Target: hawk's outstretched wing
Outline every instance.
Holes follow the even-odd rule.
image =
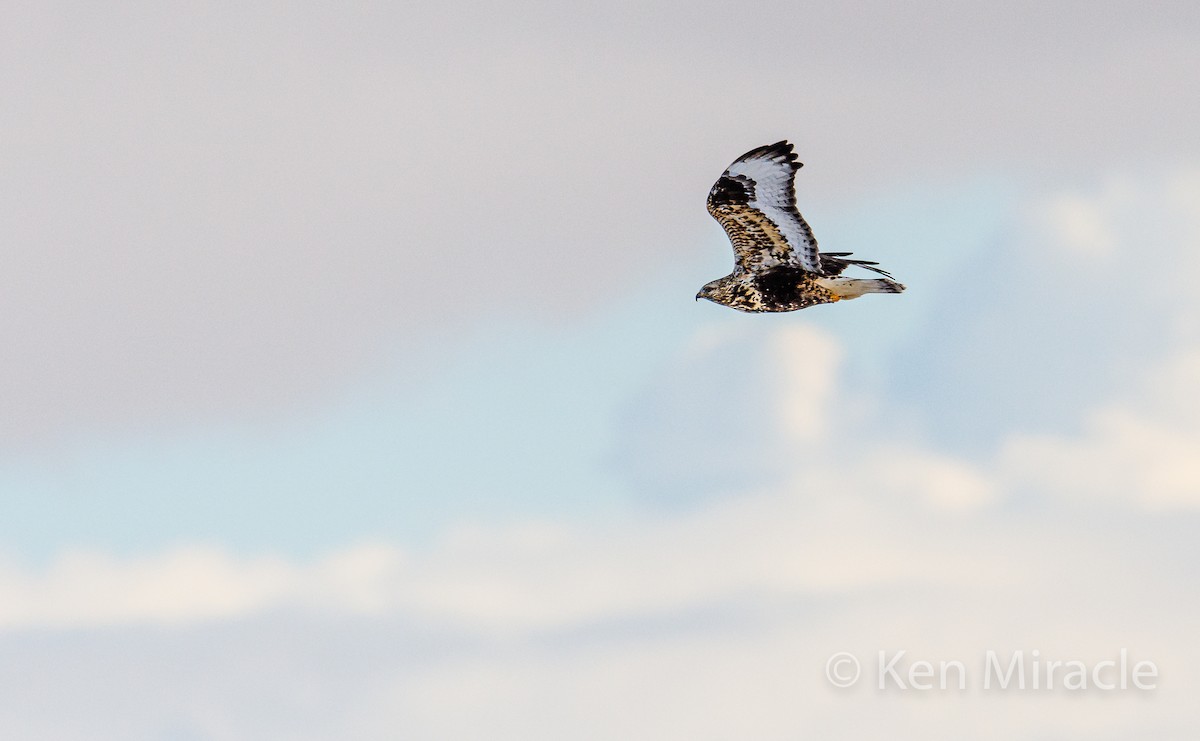
[[[789,264],[817,274],[823,273],[817,245],[810,228],[796,208],[793,181],[795,173],[801,166],[789,142],[782,141],[775,144],[754,149],[737,159],[725,172],[712,188],[707,201],[707,209],[723,227],[733,245],[737,269],[752,272],[783,264]]]

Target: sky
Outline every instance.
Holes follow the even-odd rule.
[[[0,362],[0,739],[725,739],[736,738],[1194,739],[1199,654],[1192,617],[1200,607],[1200,301],[1191,283],[1200,265],[1200,11],[1193,2],[868,2],[853,3],[183,3],[6,3],[0,13]],[[797,145],[797,200],[823,248],[881,262],[909,290],[782,315],[742,315],[692,297],[732,267],[728,241],[702,205],[712,181],[740,153],[787,137]],[[988,655],[1101,667],[1084,688],[1029,689],[986,687]],[[965,688],[919,690],[921,664],[962,663]],[[1154,664],[1153,688],[1103,689],[1128,661]],[[848,653],[862,672],[848,687],[837,664]]]

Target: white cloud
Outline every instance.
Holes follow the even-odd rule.
[[[234,619],[281,607],[332,606],[354,613],[370,614],[380,610],[387,580],[393,578],[402,557],[394,548],[366,545],[347,549],[309,564],[296,564],[275,556],[240,558],[214,546],[180,547],[159,555],[121,559],[98,551],[73,551],[62,554],[43,570],[23,569],[12,563],[0,564],[0,630],[33,627],[73,628],[77,627],[149,623],[173,625],[218,619]]]
[[[1110,222],[1110,212],[1103,203],[1074,194],[1061,194],[1046,204],[1046,219],[1051,227],[1056,232],[1057,242],[1084,259],[1094,260],[1107,258],[1113,253],[1116,246],[1116,226]]]
[[[1001,453],[1002,465],[1017,484],[1031,485],[1054,495],[1072,497],[1082,503],[1106,501],[1153,509],[1200,508],[1200,425],[1200,408],[1196,406],[1194,389],[1200,378],[1200,354],[1193,352],[1175,360],[1149,378],[1146,389],[1134,398],[1109,404],[1088,415],[1078,436],[1014,434]]]
[[[1187,563],[1199,555],[1190,533],[1160,533],[1135,519],[1095,521],[1084,506],[1021,514],[943,507],[939,489],[955,490],[965,474],[938,462],[893,478],[895,460],[883,460],[848,473],[835,469],[804,473],[780,489],[709,503],[690,513],[633,520],[614,526],[492,526],[460,531],[415,556],[379,546],[349,550],[309,563],[232,557],[215,550],[124,561],[93,556],[81,567],[76,556],[41,574],[25,574],[15,591],[11,573],[0,584],[0,604],[10,605],[0,645],[7,658],[0,689],[10,701],[4,726],[36,739],[147,737],[181,727],[200,738],[563,738],[725,738],[752,731],[756,738],[921,736],[933,739],[1020,737],[1029,722],[1060,739],[1140,738],[1149,724],[1157,738],[1182,738],[1195,729],[1191,689],[1200,678],[1188,616],[1194,608],[1190,572],[1159,565]],[[985,651],[1039,650],[1047,658],[1101,661],[1123,649],[1158,664],[1164,681],[1154,694],[876,693],[869,684],[837,692],[822,679],[825,660],[836,651],[852,651],[865,663],[870,683],[876,652],[905,649],[913,659],[964,661],[978,681]],[[34,701],[17,678],[41,672],[59,678]],[[87,729],[70,726],[83,713]]]
[[[811,444],[823,439],[832,425],[838,422],[833,416],[834,395],[836,391],[837,373],[841,366],[841,349],[832,338],[803,324],[778,330],[771,339],[772,352],[765,361],[776,369],[772,382],[757,391],[762,394],[777,396],[778,411],[782,419],[781,430],[793,444]]]

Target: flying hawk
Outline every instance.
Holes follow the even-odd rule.
[[[900,293],[906,288],[874,262],[849,259],[850,253],[819,253],[812,231],[795,206],[793,179],[802,163],[798,162],[791,143],[784,141],[747,152],[730,165],[709,192],[707,210],[722,225],[732,244],[736,262],[732,274],[706,284],[696,296],[745,312],[786,312],[857,297],[867,293]],[[850,265],[862,267],[885,277],[874,279],[838,277]]]

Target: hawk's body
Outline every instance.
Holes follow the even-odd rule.
[[[872,262],[847,259],[849,253],[820,253],[810,228],[796,208],[793,181],[796,171],[801,167],[790,143],[784,141],[747,152],[730,166],[711,189],[706,207],[727,233],[735,252],[735,269],[730,275],[706,284],[696,296],[746,312],[785,312],[856,297],[869,293],[899,293],[905,288]],[[880,279],[858,279],[838,277],[850,265],[860,266],[884,276]]]

